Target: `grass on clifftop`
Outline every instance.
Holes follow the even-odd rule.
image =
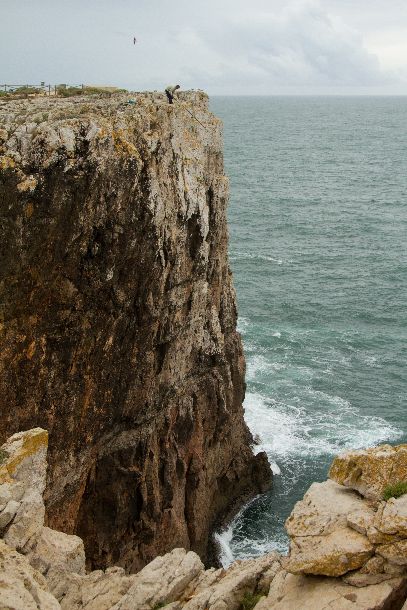
[[[114,93],[124,93],[128,91],[125,89],[120,89],[111,87],[107,88],[99,87],[91,87],[87,86],[83,87],[57,87],[57,92],[58,96],[63,97],[72,97],[80,95],[89,95],[104,94],[111,95]]]
[[[401,481],[394,484],[395,485],[390,485],[386,487],[383,493],[383,499],[387,501],[391,498],[398,498],[407,493],[407,481]]]
[[[83,95],[96,95],[103,94],[109,96],[116,93],[127,93],[127,89],[121,89],[116,87],[78,86],[71,86],[67,87],[62,85],[57,85],[55,89],[58,97],[73,97]],[[15,89],[11,89],[7,91],[0,90],[0,97],[15,99],[14,98],[43,95],[47,95],[47,89],[23,86]],[[54,86],[51,89],[51,95],[54,95]]]

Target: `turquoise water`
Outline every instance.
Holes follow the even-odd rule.
[[[224,122],[226,172],[231,178],[230,225],[230,255],[239,305],[239,329],[243,338],[247,364],[246,419],[252,431],[260,437],[260,448],[266,450],[276,473],[273,490],[246,507],[220,537],[224,562],[276,549],[284,552],[288,544],[283,525],[293,506],[313,480],[324,480],[333,455],[344,448],[369,446],[388,441],[394,443],[407,441],[407,371],[407,98],[240,98],[213,98],[212,109]]]

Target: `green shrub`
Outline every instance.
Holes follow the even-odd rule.
[[[13,93],[16,94],[37,94],[42,93],[43,90],[39,88],[22,86],[18,88],[14,89]]]
[[[242,601],[241,606],[241,610],[252,610],[260,600],[262,596],[261,594],[247,593],[246,593]]]
[[[128,92],[124,89],[119,89],[115,87],[80,86],[73,86],[57,85],[56,87],[57,95],[61,97],[70,97],[82,95],[98,95],[102,94],[110,96],[115,93],[121,93]]]
[[[57,95],[60,96],[65,97],[69,97],[81,95],[84,93],[82,87],[72,87],[58,86],[56,87]]]
[[[390,485],[386,487],[383,493],[383,499],[387,501],[391,498],[398,498],[407,493],[407,481],[401,481],[394,484],[395,485]]]
[[[9,456],[9,455],[6,450],[0,449],[0,450],[0,466]]]

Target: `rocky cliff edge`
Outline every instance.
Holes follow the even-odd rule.
[[[240,337],[236,331],[236,304],[227,254],[227,223],[228,179],[224,176],[221,122],[209,112],[206,94],[185,92],[178,103],[170,106],[162,94],[136,94],[130,104],[127,95],[68,99],[43,98],[0,102],[0,441],[20,430],[41,426],[50,432],[48,480],[45,493],[47,525],[84,538],[89,567],[102,568],[117,562],[131,572],[176,546],[194,550],[206,561],[211,530],[239,503],[269,486],[271,474],[264,454],[252,455],[252,438],[243,420],[244,377],[245,365]]]

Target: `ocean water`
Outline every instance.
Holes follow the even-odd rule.
[[[275,473],[273,489],[244,507],[226,530],[218,534],[224,565],[237,558],[254,556],[274,549],[286,552],[288,543],[283,524],[295,503],[314,480],[324,480],[333,455],[346,448],[360,448],[386,442],[407,442],[407,98],[327,97],[218,97],[211,100],[211,108],[224,122],[226,172],[231,180],[231,198],[229,210],[230,256],[238,299],[239,321],[247,362],[247,391],[245,405],[247,423],[267,453]]]

